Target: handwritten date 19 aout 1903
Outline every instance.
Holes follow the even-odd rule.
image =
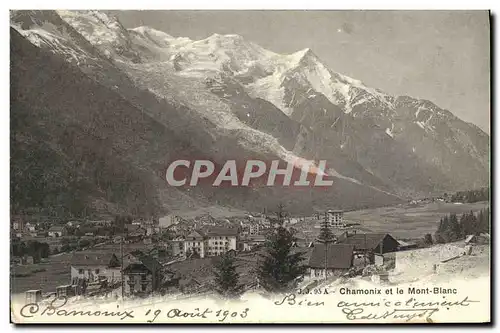
[[[210,317],[214,317],[220,322],[224,322],[228,318],[233,318],[237,317],[246,318],[248,314],[249,309],[247,308],[242,311],[233,311],[221,309],[216,311],[209,308],[202,310],[195,308],[194,311],[185,311],[175,308],[174,308],[167,311],[163,311],[159,309],[153,311],[150,309],[146,311],[146,317],[151,317],[147,321],[148,323],[152,323],[164,312],[167,318],[202,318],[206,319]]]

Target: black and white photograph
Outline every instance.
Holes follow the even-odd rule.
[[[487,10],[18,10],[9,10],[10,29],[10,184],[10,319],[13,324],[75,323],[158,324],[310,324],[491,323],[491,257],[490,159],[491,13]]]

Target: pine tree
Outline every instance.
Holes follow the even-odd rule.
[[[326,215],[325,214],[325,218],[321,225],[320,233],[319,234],[318,238],[318,242],[324,244],[325,254],[324,253],[325,263],[325,279],[327,279],[328,275],[326,272],[328,272],[327,267],[327,261],[329,248],[329,244],[334,242],[334,236],[332,232]]]
[[[469,233],[467,234],[477,234],[479,229],[480,228],[478,219],[475,214],[471,211],[470,212],[468,216],[469,229]]]
[[[446,242],[441,233],[436,233],[435,235],[436,243],[441,244],[447,243]]]
[[[481,233],[482,232],[486,233],[490,233],[490,214],[489,207],[485,209],[480,211],[478,215],[477,222],[477,233]]]
[[[456,214],[450,214],[450,220],[449,218],[450,224],[450,231],[449,229],[450,239],[451,241],[455,241],[461,238],[462,234],[463,233],[457,218]]]
[[[457,240],[461,238],[464,232],[461,224],[458,220],[456,214],[450,214],[449,216],[445,216],[440,222],[438,229],[435,235],[437,242],[452,242]],[[468,223],[465,220],[464,223]]]
[[[238,297],[242,293],[243,289],[243,285],[239,285],[239,273],[236,272],[235,258],[232,254],[225,252],[216,263],[214,267],[214,273],[215,290],[222,296],[226,298],[233,298]]]
[[[284,210],[284,206],[281,202],[278,206],[277,217],[279,225],[283,226],[284,224],[285,219],[287,215]]]
[[[301,265],[304,254],[300,252],[292,253],[292,244],[296,239],[293,234],[281,225],[280,225],[267,234],[263,255],[257,271],[260,285],[269,292],[285,292],[291,288],[296,278],[304,274],[306,270],[305,266]]]
[[[428,234],[425,234],[424,239],[424,244],[428,245],[432,245],[433,243],[433,239],[431,234],[430,233],[426,233]]]
[[[463,213],[460,219],[460,226],[462,230],[464,235],[466,235],[470,234],[470,227],[468,219],[468,215],[465,213]]]
[[[327,219],[326,218],[322,221],[318,239],[319,243],[329,243],[333,242],[334,238],[332,231]]]

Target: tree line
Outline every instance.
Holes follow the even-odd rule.
[[[39,262],[41,258],[47,258],[50,254],[50,249],[49,244],[36,241],[30,241],[24,242],[14,238],[11,242],[11,252],[12,256],[18,257],[22,257],[26,255],[28,256],[32,256],[35,262]]]
[[[435,241],[438,243],[442,243],[453,242],[464,238],[468,235],[478,235],[481,233],[490,233],[490,208],[480,210],[476,215],[472,211],[462,214],[459,220],[456,214],[450,214],[440,219],[440,222],[437,230],[435,234]],[[426,234],[427,241],[429,237]]]
[[[482,201],[489,201],[489,187],[485,187],[480,189],[456,192],[455,194],[451,195],[450,200],[452,202],[457,202],[472,203]]]

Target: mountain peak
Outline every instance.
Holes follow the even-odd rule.
[[[297,66],[301,65],[304,66],[312,66],[316,65],[321,62],[320,61],[319,59],[310,48],[305,48],[290,55],[289,57],[292,63],[296,65]]]
[[[235,34],[229,34],[223,35],[216,33],[215,33],[210,36],[204,40],[201,40],[206,43],[212,44],[217,47],[225,47],[229,46],[233,47],[234,46],[240,46],[250,44],[246,42],[242,36]]]
[[[208,37],[208,39],[220,39],[237,40],[235,39],[242,40],[243,38],[243,37],[237,34],[221,34],[215,33]]]
[[[148,26],[140,26],[138,27],[127,30],[132,31],[134,31],[143,34],[147,34],[165,38],[169,39],[173,39],[174,37],[160,30],[155,29]]]

